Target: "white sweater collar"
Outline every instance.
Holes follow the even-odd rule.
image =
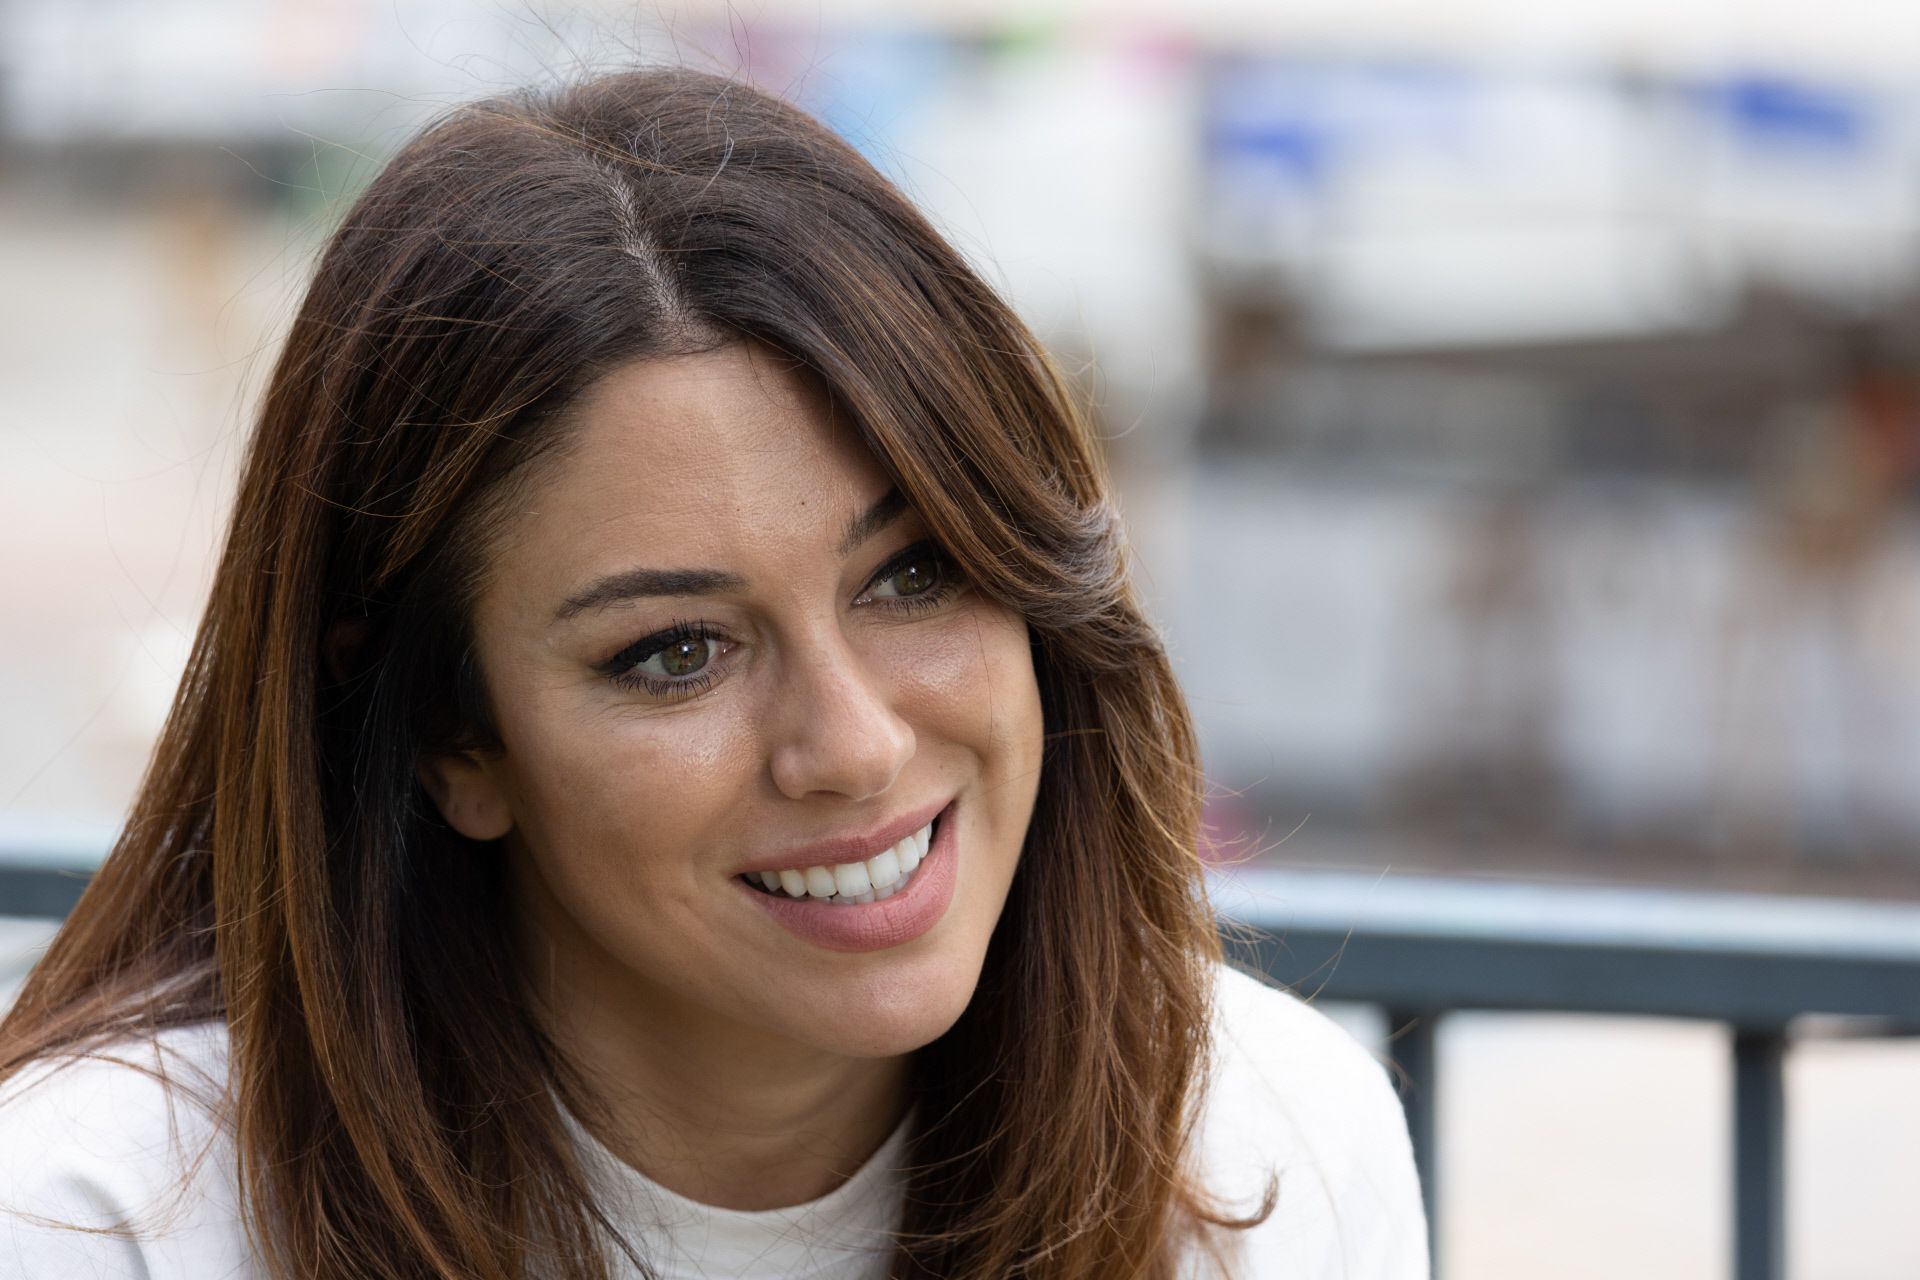
[[[703,1204],[671,1191],[619,1159],[562,1107],[561,1114],[576,1142],[609,1216],[639,1253],[666,1280],[692,1280],[696,1277],[738,1277],[742,1280],[861,1280],[886,1277],[892,1233],[899,1225],[905,1190],[904,1158],[917,1104],[869,1159],[844,1184],[818,1199],[794,1206],[762,1211],[733,1210]]]

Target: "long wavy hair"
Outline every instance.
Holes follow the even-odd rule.
[[[809,368],[975,584],[1028,620],[1048,740],[1026,846],[971,1004],[953,1028],[914,1055],[910,1182],[892,1273],[949,1280],[1171,1276],[1193,1245],[1219,1256],[1216,1232],[1265,1219],[1228,1217],[1200,1184],[1191,1153],[1210,1062],[1211,981],[1222,954],[1197,852],[1201,781],[1192,727],[1159,639],[1138,608],[1103,463],[1074,388],[1008,307],[895,189],[845,143],[800,110],[735,81],[682,69],[642,69],[507,94],[446,111],[386,164],[330,237],[263,396],[208,605],[177,695],[123,831],[0,1027],[0,1080],[39,1060],[211,1018],[228,1028],[228,1099],[247,1229],[278,1280],[607,1277],[619,1252],[649,1275],[639,1243],[611,1239],[556,1105],[595,1105],[523,1000],[507,949],[501,853],[450,830],[421,791],[415,764],[427,753],[496,745],[468,623],[487,545],[530,461],[567,440],[567,407],[617,364],[753,338]]]

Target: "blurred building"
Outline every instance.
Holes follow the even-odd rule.
[[[1149,608],[1162,625],[1203,733],[1218,853],[1305,865],[1694,882],[1864,896],[1920,894],[1920,198],[1920,5],[1907,0],[1559,0],[1188,0],[807,0],[627,4],[606,0],[0,0],[0,769],[0,846],[77,857],[104,847],[138,781],[197,624],[249,415],[319,244],[360,187],[414,128],[451,103],[579,69],[658,59],[730,70],[813,108],[904,187],[1082,377],[1115,463]],[[1724,1270],[1726,1035],[1712,1024],[1450,1015],[1446,1162],[1452,1275],[1689,1278]],[[1920,1272],[1920,1245],[1900,1209],[1915,1197],[1912,1047],[1823,1043],[1794,1057],[1795,1273],[1887,1280]],[[26,944],[0,926],[0,988]]]
[[[1224,834],[1307,827],[1291,855],[1355,840],[1411,860],[1794,877],[1811,866],[1919,887],[1920,658],[1913,495],[1920,442],[1920,10],[1866,0],[1822,7],[1565,5],[1548,15],[1486,0],[1460,6],[988,6],[534,4],[513,12],[467,3],[5,0],[0,12],[0,261],[9,274],[5,511],[9,624],[0,641],[0,690],[34,725],[0,736],[0,801],[9,820],[112,822],[132,787],[194,623],[246,412],[315,245],[385,154],[438,108],[523,81],[639,57],[734,69],[815,109],[903,184],[1085,378],[1122,476],[1150,605],[1163,623],[1200,717]]]

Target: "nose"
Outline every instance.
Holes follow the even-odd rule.
[[[830,640],[805,645],[788,665],[770,761],[774,783],[783,794],[794,799],[830,792],[858,801],[886,792],[917,748],[913,728],[893,710],[886,682],[864,664],[841,636]]]

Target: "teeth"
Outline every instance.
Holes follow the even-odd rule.
[[[871,890],[872,884],[867,864],[860,862],[835,865],[832,869],[832,874],[841,895],[851,898]]]
[[[930,847],[931,823],[864,862],[750,873],[747,878],[769,891],[793,898],[812,897],[849,905],[879,901],[901,890]]]

